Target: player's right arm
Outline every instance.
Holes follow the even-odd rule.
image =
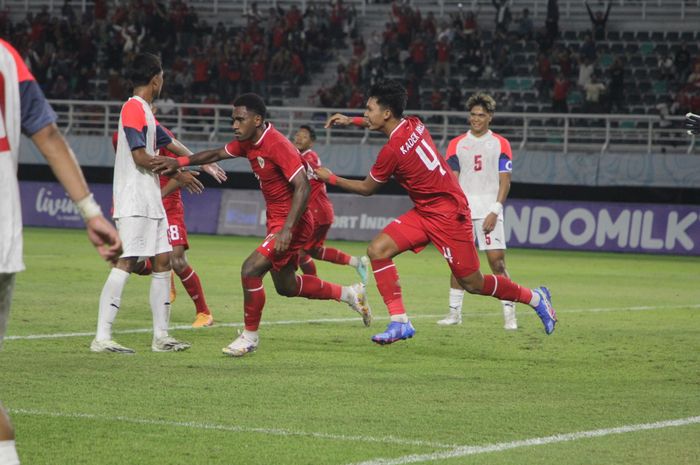
[[[216,162],[217,161],[232,157],[226,151],[224,146],[223,148],[202,151],[190,156],[181,156],[175,159],[167,157],[157,156],[149,160],[149,168],[158,173],[170,176],[177,172],[178,168],[191,165],[202,165]]]
[[[368,121],[365,118],[357,116],[355,117],[351,117],[338,113],[336,113],[328,118],[324,126],[326,128],[330,128],[333,126],[348,126],[352,124],[361,127],[365,128],[369,127]]]
[[[337,186],[343,190],[365,196],[372,196],[383,184],[378,182],[368,175],[364,180],[352,180],[335,175],[327,167],[314,168],[314,172],[318,178],[328,184]]]

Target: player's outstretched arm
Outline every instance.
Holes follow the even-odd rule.
[[[700,115],[695,114],[690,112],[685,115],[686,119],[685,122],[685,126],[689,135],[695,135],[700,134]]]
[[[181,167],[192,165],[206,165],[224,159],[230,158],[230,155],[226,152],[224,148],[216,149],[199,152],[191,156],[181,156],[176,159],[159,156],[153,157],[150,161],[150,168],[155,172],[166,175],[171,176]]]
[[[326,128],[330,128],[334,126],[347,126],[352,124],[352,118],[347,116],[340,113],[336,113],[329,117],[326,122],[324,126]]]
[[[98,253],[106,260],[115,261],[121,253],[122,244],[117,232],[111,223],[105,219],[98,204],[94,200],[89,190],[82,172],[70,147],[54,123],[51,123],[30,136],[33,142],[46,159],[55,175],[70,197],[77,205],[82,216],[86,223],[88,238],[97,249]]]
[[[220,184],[228,179],[226,173],[217,163],[202,165],[202,171],[208,174],[216,181]],[[193,152],[189,148],[176,138],[172,137],[171,143],[166,146],[171,152],[179,156],[192,156]]]
[[[352,180],[341,177],[334,174],[326,167],[320,167],[313,170],[318,179],[322,180],[328,184],[337,186],[343,190],[365,196],[371,196],[383,185],[375,181],[371,176],[367,176],[363,181],[356,180]]]

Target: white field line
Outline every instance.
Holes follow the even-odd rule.
[[[684,308],[696,309],[700,308],[700,304],[690,304],[688,305],[656,306],[637,306],[602,308],[592,308],[561,310],[557,309],[557,314],[582,313],[600,313],[624,311],[642,311],[665,310]],[[261,325],[294,325],[328,323],[340,323],[361,321],[359,317],[347,317],[345,318],[325,318],[301,320],[285,320],[261,322]],[[22,340],[55,339],[79,337],[94,337],[95,332],[73,332],[69,333],[61,333],[26,335],[6,336],[4,340]],[[482,312],[463,312],[463,317],[475,318],[480,317],[501,317],[499,312],[486,313]],[[118,330],[113,331],[114,334],[152,333],[152,328],[138,328],[134,329]],[[243,327],[243,323],[216,323],[215,328],[236,328]],[[444,313],[435,315],[412,315],[410,319],[432,319],[444,317]],[[194,330],[190,325],[178,325],[169,327],[172,330]],[[374,317],[374,320],[388,320],[388,317]],[[522,312],[518,316],[531,314]]]
[[[180,421],[175,421],[117,416],[99,415],[83,413],[52,412],[28,409],[14,408],[7,410],[13,415],[23,415],[81,420],[90,420],[127,423],[151,426],[174,427],[204,430],[210,430],[239,433],[251,433],[276,436],[291,437],[303,437],[339,441],[380,443],[448,449],[453,449],[459,446],[453,444],[445,444],[437,442],[400,438],[392,436],[379,437],[356,435],[345,435],[317,432],[307,432],[276,428],[262,428],[234,425]]]
[[[448,451],[442,451],[429,454],[415,454],[392,459],[378,458],[350,465],[400,465],[457,458],[486,453],[499,452],[524,447],[536,446],[575,441],[581,439],[601,437],[612,435],[682,426],[700,423],[700,416],[680,419],[641,424],[627,425],[618,427],[555,435],[501,443],[490,444],[479,446],[460,446]]]

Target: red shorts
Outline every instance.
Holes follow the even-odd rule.
[[[276,240],[276,233],[280,231],[284,224],[284,220],[274,221],[268,221],[267,230],[268,235],[256,251],[265,256],[271,262],[273,271],[279,271],[291,262],[296,264],[299,252],[310,239],[314,230],[313,219],[308,212],[303,214],[293,231],[289,247],[285,252],[279,253],[275,253],[274,248]]]
[[[329,230],[332,225],[330,224],[315,224],[314,230],[310,239],[303,248],[303,250],[308,251],[323,247],[327,235]]]
[[[430,241],[436,247],[447,261],[454,275],[458,278],[467,276],[480,269],[480,263],[474,241],[471,219],[463,216],[454,218],[421,216],[416,210],[412,209],[402,215],[385,227],[382,232],[390,236],[397,245],[400,252],[411,250],[415,253],[421,252]]]
[[[172,246],[184,246],[187,250],[189,247],[187,236],[187,231],[184,219],[184,212],[179,214],[177,213],[171,213],[171,211],[166,211],[168,223],[168,238]]]

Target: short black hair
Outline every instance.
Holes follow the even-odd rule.
[[[315,141],[317,137],[316,134],[315,130],[310,126],[308,125],[302,125],[298,128],[301,130],[306,130],[309,134],[311,140],[314,141]]]
[[[146,85],[158,74],[163,71],[160,58],[154,54],[145,52],[135,56],[128,71],[127,77],[131,82],[133,87],[137,87]]]
[[[407,90],[402,84],[395,80],[384,80],[373,85],[370,89],[368,97],[375,98],[379,105],[390,109],[395,117],[400,118],[402,116],[407,104]]]
[[[239,96],[235,99],[233,103],[234,107],[246,107],[247,111],[252,111],[259,115],[264,119],[266,118],[266,106],[262,98],[258,95],[254,93],[246,93]]]

